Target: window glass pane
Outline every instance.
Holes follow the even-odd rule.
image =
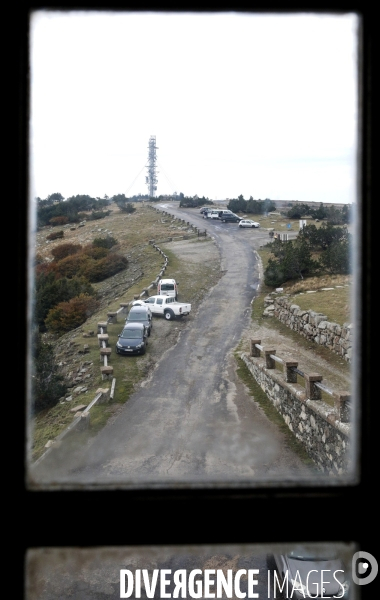
[[[355,14],[132,13],[32,11],[30,22],[30,188],[29,287],[28,378],[27,483],[29,488],[98,486],[103,487],[256,487],[298,484],[328,486],[358,482],[360,347],[361,214],[359,148],[359,91],[360,17]],[[175,316],[176,305],[153,317],[151,334],[141,356],[117,356],[116,343],[132,301],[154,295],[162,273],[180,282],[179,301],[187,305]],[[218,219],[223,208],[255,222],[254,228]],[[204,219],[198,207],[216,205],[214,220]]]

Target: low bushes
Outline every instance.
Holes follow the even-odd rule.
[[[53,232],[46,237],[46,239],[51,241],[52,240],[60,239],[64,237],[64,233],[63,230],[59,230],[61,231]]]
[[[117,240],[111,236],[103,238],[96,238],[93,244],[89,244],[83,247],[79,244],[62,244],[51,250],[54,260],[50,262],[36,261],[35,270],[36,291],[35,318],[40,331],[50,330],[57,333],[61,333],[77,327],[93,312],[95,291],[90,284],[102,281],[127,268],[128,260],[123,256],[109,250],[117,244]]]
[[[55,260],[58,261],[62,260],[67,257],[75,254],[79,252],[83,247],[79,244],[65,243],[67,244],[62,244],[52,249],[51,253]]]
[[[55,226],[61,226],[67,224],[69,221],[68,217],[64,216],[55,216],[57,217],[52,217],[49,221],[50,225]]]
[[[76,328],[83,324],[97,309],[99,306],[99,301],[91,295],[81,294],[80,296],[73,298],[67,302],[62,302],[60,303],[50,310],[45,321],[46,325],[51,332],[62,334]]]

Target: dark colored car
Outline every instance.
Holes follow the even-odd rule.
[[[222,222],[228,222],[239,223],[241,219],[242,218],[236,215],[237,214],[231,213],[232,214],[224,213],[226,214],[222,214],[221,219]]]
[[[126,324],[131,322],[135,323],[138,322],[143,323],[146,329],[147,335],[150,336],[153,325],[152,322],[152,318],[150,309],[146,306],[138,306],[134,305],[136,306],[132,306],[128,314],[125,322]]]
[[[116,344],[116,353],[124,355],[133,354],[145,354],[147,345],[148,345],[147,334],[145,327],[143,323],[135,322],[130,322],[125,325],[122,331],[118,336],[118,340]]]
[[[284,554],[274,554],[273,556],[281,585],[283,597],[298,600],[309,598],[339,598],[346,600],[349,596],[349,577],[341,560],[334,551],[324,549],[320,550],[307,551],[302,548],[298,550],[293,550]]]

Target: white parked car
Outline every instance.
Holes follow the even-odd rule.
[[[220,219],[220,213],[222,209],[219,208],[217,209],[208,210],[206,214],[205,212],[204,214],[207,218],[214,219]]]
[[[260,224],[259,223],[249,219],[241,219],[238,226],[240,227],[253,228],[259,228],[260,226]]]
[[[161,279],[158,281],[157,288],[157,295],[166,295],[172,297],[174,297],[177,301],[178,295],[178,284],[175,279]]]
[[[165,295],[155,295],[150,297],[143,302],[150,305],[149,306],[153,315],[163,315],[167,320],[171,320],[176,317],[181,318],[186,315],[190,314],[191,308],[191,303],[183,303],[176,301],[174,297],[172,297]]]

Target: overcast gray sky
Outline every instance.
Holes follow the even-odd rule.
[[[157,195],[183,192],[187,196],[200,195],[212,199],[235,198],[242,193],[245,198],[351,203],[356,199],[356,165],[358,118],[357,56],[359,17],[352,13],[339,15],[327,14],[158,13],[57,12],[41,10],[31,14],[31,104],[30,151],[31,197],[44,197],[59,191],[65,198],[79,194],[101,197],[123,193],[128,196],[149,192],[146,183],[149,138],[156,135],[158,180]]]

